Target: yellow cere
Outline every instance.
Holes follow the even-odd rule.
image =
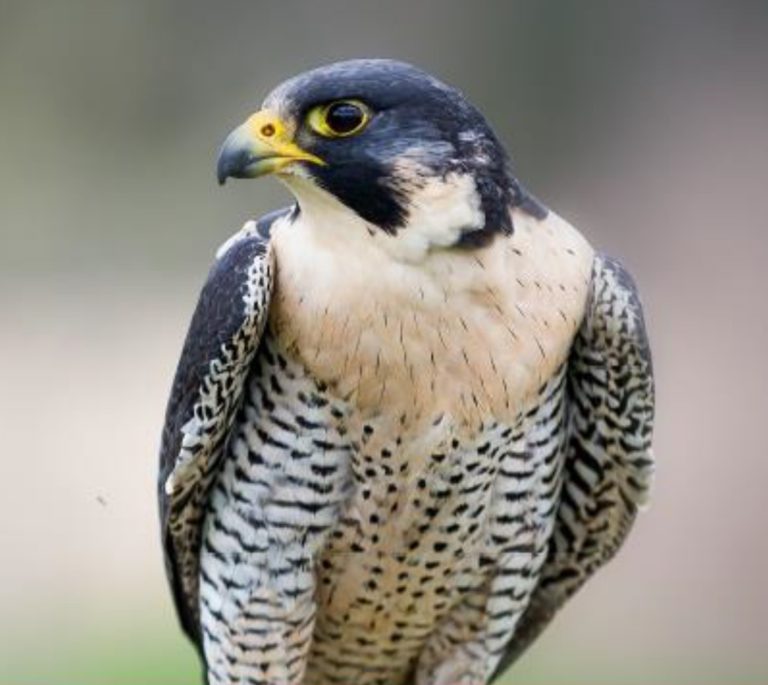
[[[269,164],[262,164],[264,169],[268,169],[267,173],[281,170],[293,161],[305,161],[320,165],[326,164],[323,160],[298,146],[293,139],[294,127],[286,124],[274,111],[263,109],[250,116],[242,128],[249,141],[250,150],[255,156],[265,160],[271,160]]]
[[[272,138],[283,139],[287,137],[286,127],[277,114],[269,110],[260,110],[251,116],[246,123],[252,136],[256,138]]]

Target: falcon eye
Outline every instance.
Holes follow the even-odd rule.
[[[323,136],[331,138],[351,136],[361,131],[369,121],[370,117],[368,110],[363,104],[355,101],[337,101],[329,104],[319,106],[311,110],[307,119],[310,126],[313,130]]]
[[[352,103],[334,103],[328,109],[326,115],[326,123],[333,132],[339,135],[349,135],[359,129],[365,120],[365,115],[361,108]]]

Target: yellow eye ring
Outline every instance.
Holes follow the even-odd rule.
[[[307,124],[317,133],[328,138],[337,138],[355,135],[363,130],[370,120],[370,111],[363,103],[355,100],[340,100],[315,107],[310,111],[307,117]]]

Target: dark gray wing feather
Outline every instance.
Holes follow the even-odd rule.
[[[180,357],[167,407],[161,442],[158,487],[161,533],[167,572],[182,628],[199,645],[198,564],[202,525],[208,495],[241,398],[242,389],[265,325],[272,289],[272,257],[268,248],[270,227],[275,220],[290,210],[271,213],[257,222],[250,222],[221,249],[202,289]]]
[[[640,301],[632,279],[619,261],[597,255],[594,263],[590,296],[585,317],[569,357],[567,395],[568,433],[561,494],[556,523],[538,586],[492,679],[498,677],[538,636],[565,601],[577,591],[592,573],[610,559],[622,544],[635,518],[639,506],[646,500],[653,472],[651,441],[654,412],[654,389],[651,359]]]

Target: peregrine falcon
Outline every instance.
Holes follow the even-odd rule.
[[[248,223],[219,249],[191,321],[168,402],[159,465],[161,527],[167,570],[182,628],[199,649],[209,685],[483,685],[492,681],[528,647],[567,599],[621,546],[649,489],[652,470],[653,381],[650,355],[637,288],[620,262],[594,251],[577,230],[530,194],[513,173],[509,157],[482,114],[456,90],[408,64],[387,60],[355,60],[318,68],[287,81],[267,96],[262,108],[226,137],[218,161],[218,181],[274,174],[292,191],[296,204]]]

